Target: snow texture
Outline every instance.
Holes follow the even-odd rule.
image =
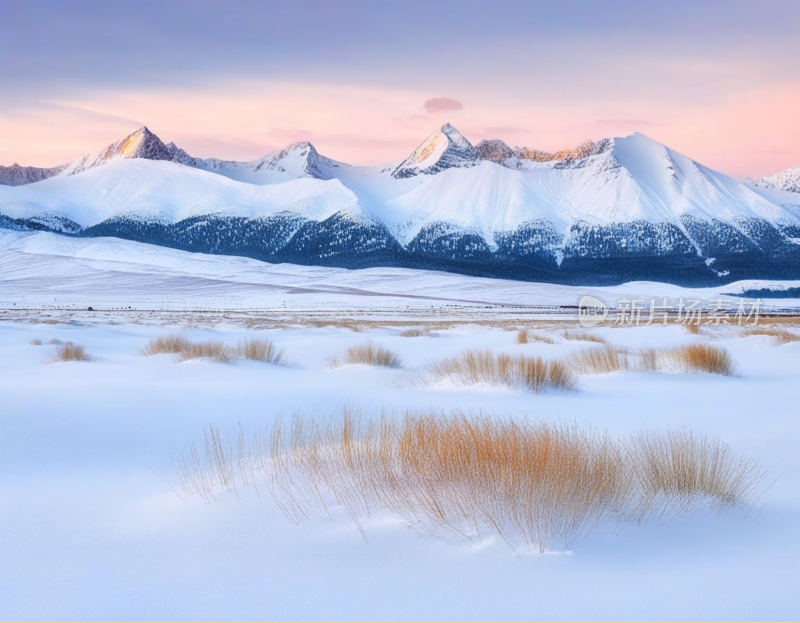
[[[797,620],[800,615],[795,586],[800,570],[800,420],[795,416],[800,342],[776,346],[768,336],[742,337],[725,326],[690,337],[676,327],[594,328],[596,335],[629,351],[709,340],[729,350],[739,369],[739,377],[645,372],[585,376],[576,392],[540,394],[492,387],[414,387],[405,375],[470,348],[554,358],[599,345],[566,340],[553,328],[554,343],[517,344],[514,326],[548,310],[521,310],[519,304],[575,304],[580,295],[707,296],[719,290],[690,290],[650,283],[593,289],[482,279],[435,272],[373,268],[361,271],[266,264],[249,259],[195,254],[115,239],[80,239],[48,233],[2,231],[0,239],[0,616],[4,620],[324,620]],[[167,483],[177,483],[169,460],[174,449],[201,439],[210,424],[227,434],[271,425],[278,413],[331,413],[345,405],[373,414],[418,409],[481,409],[490,414],[564,422],[623,436],[642,429],[684,428],[724,440],[739,455],[757,460],[772,484],[758,509],[695,514],[682,521],[602,528],[563,551],[517,557],[496,537],[471,544],[435,539],[383,511],[363,520],[366,542],[340,505],[330,505],[330,516],[290,524],[264,488],[242,487],[205,506],[197,497],[182,500]],[[270,338],[294,363],[289,368],[249,361],[176,363],[170,355],[140,356],[149,339],[173,334],[234,344],[246,338]],[[406,369],[327,368],[326,358],[369,340],[397,352]],[[56,350],[49,340],[71,341],[85,346],[93,361],[46,364]],[[463,322],[410,339],[399,335],[411,318]],[[325,324],[337,318],[396,321],[358,332]],[[508,321],[507,329],[478,324],[487,319]],[[268,324],[280,316],[284,328]]]

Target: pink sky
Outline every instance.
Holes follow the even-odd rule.
[[[143,125],[196,156],[249,160],[297,140],[311,140],[324,155],[357,165],[400,161],[438,126],[450,121],[472,142],[498,137],[510,144],[553,151],[585,141],[639,131],[711,167],[737,177],[765,175],[800,164],[800,3],[787,0],[674,0],[667,2],[572,0],[541,2],[463,0],[459,3],[405,0],[401,3],[348,0],[295,0],[291,3],[139,0],[55,2],[7,3],[0,26],[0,164],[54,166],[103,147]]]
[[[737,177],[765,175],[800,164],[800,3],[789,0],[673,0],[666,2],[571,0],[540,2],[464,0],[458,3],[406,0],[400,3],[353,0],[295,0],[291,3],[137,0],[54,2],[34,0],[7,4],[0,26],[0,164],[55,166],[114,142],[143,125],[196,156],[244,160],[255,158],[297,140],[311,140],[324,155],[355,164],[399,162],[442,123],[451,122],[472,142],[498,137],[509,144],[553,151],[594,139],[639,131],[711,167]]]
[[[500,138],[511,144],[552,151],[576,145],[585,140],[641,132],[705,164],[736,177],[759,176],[800,164],[800,125],[796,120],[800,104],[800,84],[779,84],[723,96],[705,105],[598,99],[578,101],[546,101],[540,97],[521,102],[481,91],[447,93],[307,82],[219,81],[190,88],[85,93],[82,97],[46,100],[15,110],[0,111],[0,162],[50,167],[96,150],[145,124],[166,142],[173,141],[195,156],[250,160],[297,140],[310,140],[326,156],[355,164],[376,164],[401,160],[435,129],[448,120],[474,143],[486,138]],[[462,104],[462,109],[428,113],[423,104],[433,97],[447,97]]]

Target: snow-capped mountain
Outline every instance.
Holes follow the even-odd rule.
[[[499,140],[483,141],[475,147],[447,123],[400,163],[374,167],[356,167],[324,157],[309,143],[297,143],[248,163],[196,158],[143,128],[104,149],[74,161],[47,179],[19,187],[0,186],[0,226],[51,230],[78,236],[115,236],[195,251],[244,255],[270,261],[354,267],[388,265],[435,268],[473,274],[537,280],[599,284],[644,279],[700,284],[747,278],[800,278],[800,209],[776,196],[792,195],[789,173],[742,184],[640,134],[600,140],[555,153],[509,146]]]
[[[36,182],[56,176],[71,176],[117,160],[129,160],[136,159],[169,161],[216,173],[241,181],[258,184],[269,184],[302,177],[326,179],[325,169],[338,167],[338,163],[320,156],[310,142],[299,142],[250,162],[227,161],[213,158],[203,159],[193,157],[172,142],[166,144],[145,126],[129,135],[95,152],[83,156],[69,163],[51,168],[21,167],[16,164],[9,167],[0,167],[0,185],[17,186]]]
[[[507,166],[506,163],[518,158],[517,150],[510,148],[504,141],[495,139],[496,140],[483,140],[475,146],[475,152],[481,159],[486,160]],[[510,164],[510,168],[516,168],[516,167]]]
[[[58,174],[64,169],[66,165],[48,168],[24,166],[15,163],[10,166],[0,166],[0,185],[17,186],[38,182]]]
[[[511,148],[501,140],[483,140],[475,148],[479,157],[510,168],[520,169],[531,168],[535,163],[548,162],[558,162],[565,163],[581,159],[602,152],[609,144],[607,139],[596,142],[587,141],[573,149],[565,149],[555,153],[551,153],[525,147],[519,147]]]
[[[405,160],[393,171],[392,176],[401,179],[423,174],[432,175],[451,168],[468,167],[474,166],[481,161],[470,142],[453,127],[448,123],[432,134]]]
[[[745,181],[753,186],[773,190],[796,193],[800,194],[800,167],[794,167],[779,172],[773,175],[759,178],[754,180],[750,179]]]
[[[319,179],[331,179],[327,169],[339,167],[339,163],[321,156],[310,142],[298,142],[266,155],[256,160],[246,162],[228,161],[211,158],[203,159],[184,157],[185,152],[176,149],[175,161],[200,169],[220,174],[235,180],[256,184],[270,184],[305,177]]]
[[[800,166],[784,170],[772,175],[756,179],[748,179],[744,181],[746,185],[772,202],[780,205],[800,218]]]
[[[108,163],[115,160],[126,159],[164,160],[169,161],[173,159],[174,153],[156,135],[149,131],[147,127],[143,127],[130,135],[96,152],[84,156],[68,164],[57,174],[63,176],[71,176]]]
[[[182,156],[189,156],[172,144],[166,145],[145,126],[98,151],[82,156],[71,162],[50,168],[22,167],[17,164],[8,167],[0,166],[0,185],[16,186],[34,183],[57,176],[67,176],[74,175],[118,159],[138,159],[179,161]]]

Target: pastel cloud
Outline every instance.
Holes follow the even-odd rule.
[[[423,108],[428,114],[436,114],[459,111],[464,108],[462,103],[454,99],[447,97],[436,97],[424,101]]]

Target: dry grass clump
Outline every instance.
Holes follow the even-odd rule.
[[[654,348],[650,348],[646,349],[642,349],[639,354],[639,364],[638,369],[645,371],[658,371],[661,367],[662,351]]]
[[[697,343],[678,347],[668,351],[667,356],[674,361],[686,372],[705,372],[727,376],[734,376],[736,372],[736,366],[732,358],[727,350],[716,346]]]
[[[410,338],[415,337],[420,337],[427,334],[427,332],[421,329],[408,329],[403,331],[398,334],[402,337],[406,337]]]
[[[233,350],[222,342],[218,341],[207,341],[205,342],[193,343],[189,342],[183,349],[176,354],[177,360],[182,362],[199,359],[213,361],[219,363],[228,363],[234,358]]]
[[[64,343],[59,339],[55,338],[50,338],[52,339],[48,340],[47,344],[54,345],[60,345]]]
[[[219,341],[210,341],[195,343],[180,335],[172,335],[151,340],[141,353],[147,356],[159,354],[174,354],[179,362],[197,359],[208,360],[223,363],[228,363],[234,359],[246,359],[281,365],[287,365],[284,352],[275,346],[271,341],[262,339],[247,339],[238,343],[236,347],[231,347]]]
[[[66,324],[71,324],[72,322],[67,320],[44,318],[36,318],[34,317],[27,321],[31,324],[43,324],[47,325]]]
[[[691,511],[695,507],[707,505],[718,507],[729,505],[744,505],[756,497],[758,485],[761,479],[757,465],[749,460],[735,457],[727,445],[716,439],[709,439],[705,436],[695,437],[691,431],[673,429],[660,432],[639,432],[631,437],[629,451],[633,457],[629,461],[634,479],[643,494],[646,503],[638,512],[666,514]]]
[[[238,343],[235,352],[236,356],[240,358],[279,365],[288,365],[284,351],[275,346],[271,341],[262,339],[248,339]]]
[[[319,328],[323,328],[331,326],[338,328],[345,328],[354,332],[361,333],[375,324],[367,321],[345,318],[318,319],[310,320],[303,318],[297,318],[295,323],[300,324],[313,326]]]
[[[563,339],[571,341],[580,341],[593,342],[603,344],[607,343],[603,338],[587,331],[571,330],[567,330],[562,333]]]
[[[185,337],[178,335],[171,335],[152,339],[143,350],[142,354],[148,356],[160,354],[180,354],[190,346],[190,341]]]
[[[729,376],[736,376],[736,365],[728,351],[721,347],[697,343],[671,348],[650,348],[631,353],[625,350],[608,346],[600,348],[592,348],[572,354],[566,360],[568,367],[578,374],[603,374],[620,371],[656,371],[689,373],[704,372]]]
[[[482,383],[505,386],[518,389],[528,389],[538,393],[548,389],[570,390],[576,388],[576,379],[568,367],[559,361],[547,361],[538,357],[530,357],[522,355],[514,356],[502,354],[497,355],[488,350],[479,351],[469,350],[455,357],[430,365],[428,369],[431,378],[434,382],[451,381],[466,385],[472,385]]]
[[[759,328],[750,330],[744,335],[759,335],[772,337],[777,344],[781,345],[800,341],[800,335],[794,334],[784,329],[771,328],[767,327],[761,327]]]
[[[693,335],[698,335],[700,332],[700,325],[697,323],[688,323],[681,325],[685,333]]]
[[[785,324],[796,328],[800,328],[800,317],[795,314],[790,315],[763,315],[760,317],[762,322],[767,323],[770,325],[781,324]]]
[[[360,345],[351,347],[342,355],[334,356],[328,359],[329,367],[334,368],[341,367],[346,365],[359,364],[392,368],[399,368],[402,366],[401,361],[398,355],[392,351],[382,346],[376,345],[371,342],[367,342]]]
[[[516,344],[526,344],[530,342],[537,342],[551,344],[555,344],[555,339],[549,336],[522,329],[517,332],[516,339]]]
[[[576,372],[582,374],[603,374],[621,371],[628,371],[631,367],[626,353],[620,350],[607,346],[599,348],[592,348],[576,353],[571,354],[567,360],[568,365]]]
[[[359,520],[383,509],[399,514],[409,526],[441,537],[475,540],[494,532],[515,550],[543,551],[556,546],[567,547],[572,541],[607,523],[640,522],[655,516],[663,519],[704,509],[720,510],[727,506],[747,506],[754,502],[763,478],[754,463],[735,457],[726,444],[684,431],[641,432],[620,441],[596,430],[526,419],[496,418],[480,413],[407,412],[404,416],[367,419],[347,408],[340,415],[327,419],[295,417],[287,427],[278,420],[271,430],[259,429],[247,437],[241,429],[233,438],[225,438],[212,426],[199,450],[194,444],[173,459],[183,492],[211,502],[217,492],[263,482],[288,518],[296,523],[307,517],[327,517],[330,504],[343,506],[367,538]]]
[[[31,345],[38,346],[42,345],[42,340],[40,339],[35,339],[37,338],[29,340],[28,344]]]
[[[92,358],[87,352],[83,346],[75,344],[71,342],[67,342],[57,347],[53,362],[84,361],[90,361]]]

